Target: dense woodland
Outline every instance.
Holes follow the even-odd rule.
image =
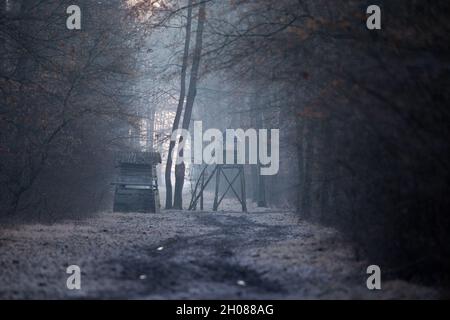
[[[175,148],[176,143],[169,144],[170,132],[177,128],[189,129],[194,120],[202,120],[204,128],[280,128],[280,170],[278,175],[262,177],[254,167],[246,168],[248,195],[261,206],[295,209],[300,219],[307,219],[338,228],[354,245],[357,258],[367,258],[389,270],[389,274],[421,280],[447,280],[450,266],[449,167],[450,143],[449,78],[450,58],[450,2],[420,0],[376,1],[382,9],[382,30],[369,31],[366,27],[366,8],[375,1],[286,0],[228,0],[102,1],[2,0],[1,4],[0,29],[0,211],[2,218],[29,221],[40,219],[58,219],[73,215],[80,217],[111,208],[111,182],[114,174],[113,153],[118,150],[153,149],[164,147],[166,200],[161,203],[167,208],[182,208],[182,189],[188,175],[186,168],[167,160],[167,150]],[[66,8],[75,1],[82,10],[82,30],[66,29]],[[155,131],[155,114],[168,110],[176,115],[167,129]],[[175,180],[169,178],[174,170]]]

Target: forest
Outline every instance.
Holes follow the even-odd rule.
[[[449,213],[450,153],[450,2],[443,0],[355,0],[341,1],[319,0],[59,0],[1,0],[0,8],[0,248],[9,228],[38,224],[50,225],[71,221],[87,221],[112,210],[116,175],[115,155],[119,152],[159,152],[162,158],[157,171],[161,217],[167,217],[182,230],[188,226],[171,218],[189,214],[191,196],[204,164],[179,161],[185,154],[194,156],[182,136],[172,137],[180,128],[194,134],[194,122],[201,122],[203,130],[217,129],[219,133],[229,129],[279,131],[279,143],[266,149],[272,156],[278,150],[279,168],[276,174],[262,175],[268,163],[244,164],[240,187],[231,190],[225,200],[242,194],[249,208],[249,215],[258,215],[259,210],[293,213],[301,231],[301,223],[336,230],[349,245],[355,260],[381,266],[384,279],[396,279],[447,290],[450,283],[450,217]],[[372,30],[367,28],[368,10],[372,4],[381,8],[381,28]],[[204,190],[208,195],[214,192],[213,182]],[[276,135],[271,133],[264,142],[275,142]],[[206,198],[204,212],[212,209]],[[272,239],[270,234],[260,234],[261,239]],[[73,4],[80,10],[66,10]],[[186,153],[178,148],[186,144]],[[218,204],[219,211],[228,211]]]

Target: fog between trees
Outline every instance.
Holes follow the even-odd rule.
[[[370,31],[366,28],[366,8],[373,3],[366,1],[287,0],[229,1],[76,1],[82,11],[82,30],[66,30],[66,9],[71,3],[64,1],[1,1],[0,31],[2,63],[0,69],[0,205],[2,217],[26,222],[40,219],[55,220],[69,216],[84,217],[99,211],[110,210],[112,189],[109,184],[114,178],[114,151],[162,149],[165,167],[171,130],[178,127],[189,129],[193,122],[201,120],[204,128],[280,128],[280,172],[274,176],[260,177],[256,166],[246,166],[247,196],[262,206],[289,208],[298,212],[298,217],[337,227],[353,243],[358,257],[368,257],[393,274],[412,277],[419,271],[428,277],[448,276],[450,251],[448,203],[449,163],[449,27],[448,17],[450,6],[447,1],[376,1],[382,9],[382,30]],[[182,208],[181,191],[190,173],[185,167],[168,165],[174,169],[160,175],[160,183],[178,171],[173,188],[175,208]],[[171,209],[172,194],[161,204]]]

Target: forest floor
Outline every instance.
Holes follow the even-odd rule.
[[[85,298],[170,299],[402,299],[410,298],[425,299],[437,298],[439,294],[435,290],[398,280],[383,281],[381,291],[369,291],[366,286],[366,269],[369,262],[355,260],[351,247],[335,230],[302,221],[292,212],[268,209],[260,210],[250,207],[251,213],[232,211],[206,212],[166,211],[156,214],[136,214],[102,213],[90,219],[53,223],[0,227],[0,299],[30,298],[46,299]],[[75,264],[81,267],[81,290],[68,290],[66,286],[66,267]]]

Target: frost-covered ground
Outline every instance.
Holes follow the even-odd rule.
[[[369,291],[365,286],[367,262],[356,262],[349,245],[333,230],[301,221],[292,213],[272,210],[256,210],[252,208],[253,213],[228,212],[224,211],[216,212],[163,211],[158,214],[131,214],[103,213],[94,218],[78,221],[67,221],[50,225],[30,225],[10,227],[0,227],[0,298],[6,299],[25,298],[91,298],[168,299],[198,298],[215,299],[307,299],[438,298],[435,290],[399,281],[383,281],[383,290],[376,292]],[[71,291],[66,288],[66,267],[73,264],[80,265],[82,272],[81,291]],[[224,204],[223,209],[230,209]]]

